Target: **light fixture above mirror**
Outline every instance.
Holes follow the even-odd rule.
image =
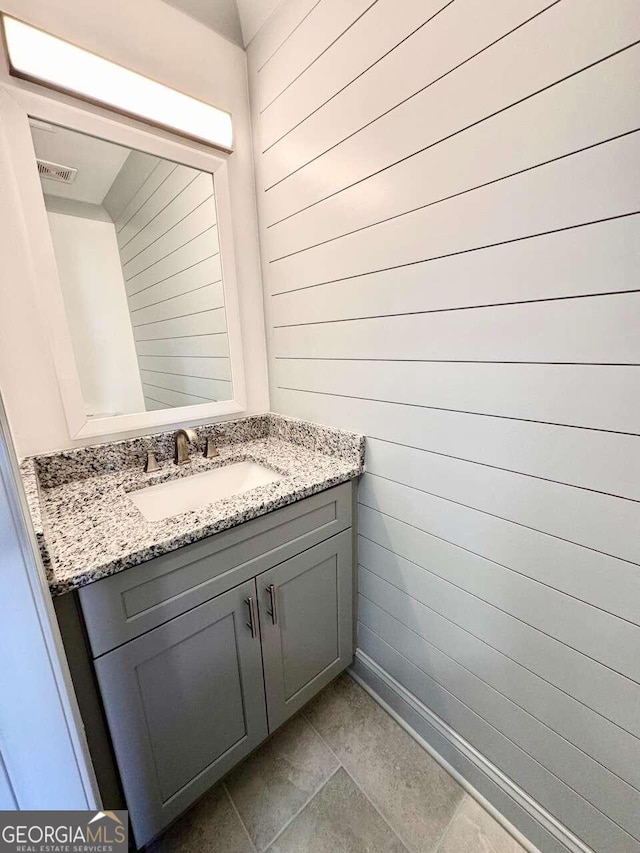
[[[175,90],[7,15],[2,14],[2,20],[12,75],[30,80],[73,95],[208,144],[227,152],[231,152],[233,139],[231,115],[225,111]]]

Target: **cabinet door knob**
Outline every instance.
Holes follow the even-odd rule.
[[[249,620],[246,624],[249,629],[251,633],[251,637],[254,638],[257,636],[257,623],[254,610],[254,600],[251,596],[245,599],[245,603],[248,607],[249,615]]]
[[[270,584],[267,588],[268,593],[270,601],[270,607],[271,609],[267,611],[272,620],[272,624],[276,626],[278,617],[277,610],[277,592],[276,588],[274,584]]]

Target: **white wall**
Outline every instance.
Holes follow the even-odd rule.
[[[273,408],[277,411],[367,433],[367,471],[360,487],[359,647],[553,817],[596,851],[640,851],[640,654],[640,519],[639,252],[638,87],[640,47],[640,19],[636,0],[575,0],[478,3],[474,0],[352,0],[285,0],[249,47]],[[540,811],[534,819],[487,777],[473,783],[544,851],[566,850]],[[464,775],[470,767],[458,749],[432,732],[428,737]]]
[[[87,415],[103,416],[144,411],[145,406],[114,223],[47,211],[48,218],[70,331]]]
[[[234,151],[228,165],[243,337],[243,350],[249,412],[264,411],[269,407],[264,338],[264,325],[256,222],[245,52],[187,16],[156,0],[120,0],[106,5],[93,0],[80,5],[69,0],[8,0],[2,10],[167,84],[232,112],[234,125]],[[0,383],[19,453],[24,455],[96,441],[74,441],[70,439],[47,343],[46,320],[38,314],[37,295],[28,288],[1,288],[0,299],[2,330],[0,337]],[[15,215],[3,194],[0,198],[2,256],[7,259],[6,274],[23,281],[30,263]],[[3,55],[0,80],[9,79]]]

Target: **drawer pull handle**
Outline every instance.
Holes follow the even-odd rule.
[[[257,624],[255,616],[254,607],[254,600],[251,596],[245,599],[245,604],[247,605],[249,613],[249,620],[246,624],[249,629],[251,633],[251,637],[254,638],[257,636]]]
[[[277,612],[277,595],[276,588],[274,584],[270,584],[267,588],[268,593],[270,601],[270,607],[271,609],[267,611],[272,620],[272,624],[276,626],[278,617]]]

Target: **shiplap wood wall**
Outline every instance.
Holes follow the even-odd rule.
[[[147,410],[199,404],[208,401],[226,400],[232,397],[231,376],[213,181],[212,175],[133,151],[103,202],[115,223],[145,402]]]
[[[248,48],[269,343],[272,407],[277,411],[366,433],[368,467],[359,491],[359,647],[587,846],[599,853],[640,852],[640,287],[640,6],[636,0],[324,0],[285,0]],[[566,850],[561,840],[529,822],[521,826],[544,851]]]

